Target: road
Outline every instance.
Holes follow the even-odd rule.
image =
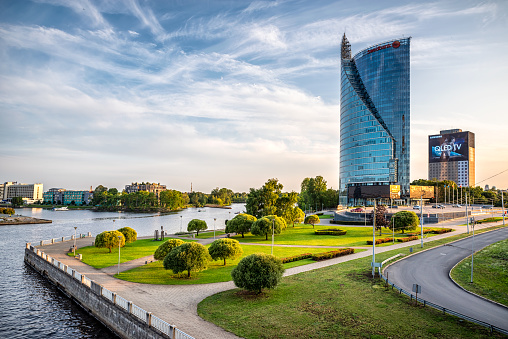
[[[387,267],[384,271],[385,276],[388,275],[389,281],[410,292],[414,283],[421,286],[421,292],[417,296],[446,308],[493,325],[508,331],[508,308],[489,301],[467,292],[462,289],[453,282],[449,276],[450,270],[460,261],[472,253],[472,237],[419,253],[397,262]],[[474,248],[475,252],[488,245],[508,238],[508,227],[480,234],[474,236]]]

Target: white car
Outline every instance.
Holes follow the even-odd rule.
[[[420,206],[419,205],[415,205],[414,204],[413,209],[415,209],[419,210],[420,208]]]

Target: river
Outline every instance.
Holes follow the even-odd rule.
[[[115,336],[99,322],[85,312],[40,275],[23,263],[25,242],[37,243],[41,240],[73,235],[75,225],[78,234],[91,232],[93,236],[105,230],[114,230],[127,226],[136,230],[139,236],[153,236],[155,230],[160,230],[162,225],[167,233],[173,233],[185,230],[188,222],[193,219],[206,220],[209,230],[225,228],[225,221],[231,219],[236,213],[245,211],[245,204],[233,204],[231,209],[205,208],[190,208],[170,214],[111,212],[95,212],[88,210],[55,211],[38,208],[31,208],[16,209],[16,214],[54,221],[50,224],[4,225],[0,227],[0,338],[110,338]]]

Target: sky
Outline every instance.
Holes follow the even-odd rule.
[[[495,175],[508,169],[508,118],[506,102],[508,91],[508,1],[418,1],[290,0],[284,1],[200,0],[149,1],[145,0],[1,0],[0,8],[0,182],[44,183],[44,190],[54,187],[79,190],[100,185],[121,189],[133,182],[156,182],[178,190],[209,192],[216,187],[227,187],[238,193],[261,187],[269,178],[278,178],[286,191],[299,191],[302,179],[322,175],[331,188],[338,189],[340,109],[340,43],[344,31],[352,46],[353,54],[369,46],[388,40],[411,36],[411,180],[428,177],[428,136],[445,129],[458,128],[476,133],[476,183],[508,189],[508,171]]]

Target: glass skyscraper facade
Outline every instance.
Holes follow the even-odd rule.
[[[347,203],[347,187],[363,185],[400,185],[401,196],[409,196],[410,172],[410,38],[396,39],[371,46],[352,56],[349,42],[344,33],[341,48],[341,96],[339,185],[341,192],[341,203]]]

